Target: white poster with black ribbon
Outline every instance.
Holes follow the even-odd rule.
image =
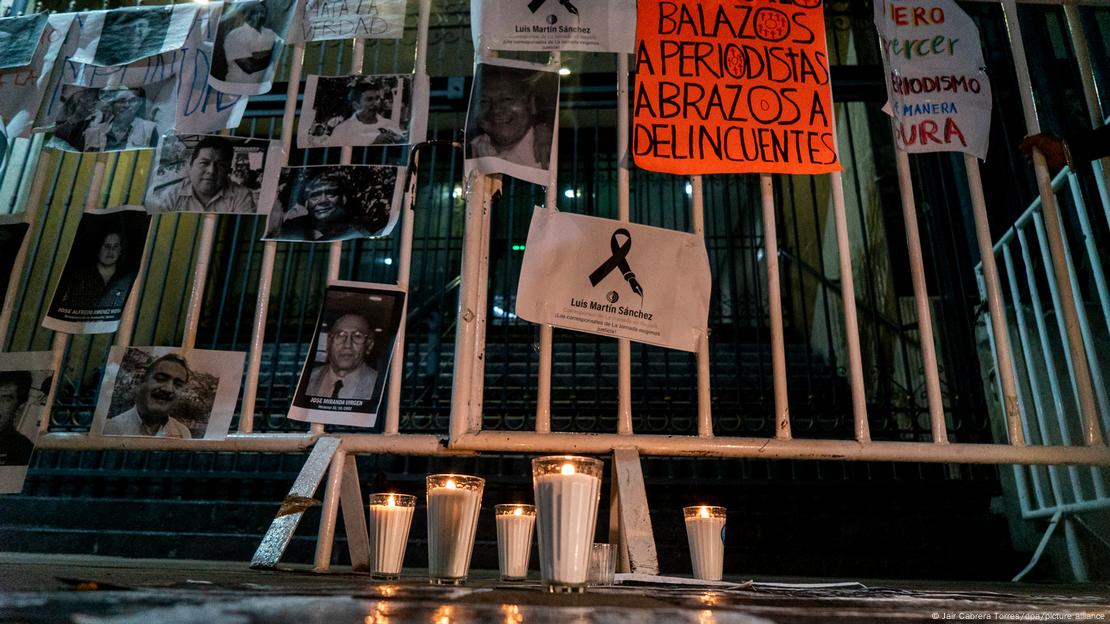
[[[537,206],[530,225],[519,282],[515,314],[531,322],[693,352],[707,330],[711,277],[706,247],[700,236],[683,232],[546,209]]]

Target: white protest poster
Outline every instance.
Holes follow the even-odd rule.
[[[403,35],[406,0],[306,0],[298,3],[288,39],[289,43],[304,43],[314,41],[353,39],[400,39]]]
[[[476,65],[465,128],[464,148],[466,176],[472,171],[482,174],[503,173],[538,185],[547,185],[550,179],[551,150],[555,120],[558,113],[559,81],[558,67],[520,61],[493,58],[483,60]]]
[[[414,111],[413,94],[413,75],[402,75],[360,75],[333,77],[310,75],[306,80],[304,101],[297,136],[297,145],[302,148],[311,147],[384,145],[397,145],[413,143],[408,135],[414,114],[427,116],[427,99],[424,100],[422,110]]]
[[[31,456],[40,428],[40,421],[47,412],[47,402],[55,374],[51,363],[52,357],[50,352],[25,352],[21,353],[0,353],[0,494],[17,493],[22,490]]]
[[[61,105],[55,108],[53,122],[47,129],[53,134],[48,147],[77,152],[100,152],[156,148],[160,136],[173,128],[176,110],[177,75],[173,75],[158,82],[136,86],[93,87],[69,84],[62,85],[59,91]]]
[[[893,117],[897,147],[911,153],[954,151],[968,153],[984,160],[987,153],[990,129],[992,98],[978,31],[972,19],[951,0],[876,0],[874,7],[885,67],[888,98],[887,111]]]
[[[83,213],[45,318],[42,323],[43,327],[57,331],[74,334],[112,333],[118,329],[119,321],[139,270],[149,226],[150,218],[143,210],[117,209],[110,210],[91,210]]]
[[[197,5],[193,3],[183,3],[170,6],[140,6],[88,12],[82,16],[80,37],[78,47],[71,60],[75,62],[100,66],[111,66],[124,65],[145,58],[181,48],[184,44],[197,12]]]
[[[0,69],[8,69],[26,66],[30,64],[40,43],[42,35],[47,23],[48,13],[38,13],[29,16],[0,18]]]
[[[516,316],[531,322],[693,352],[707,330],[711,277],[706,249],[702,238],[693,234],[546,209],[537,206],[530,224],[520,276],[516,305]]]
[[[0,71],[0,117],[4,120],[7,133],[10,139],[29,136],[31,130],[35,125],[49,85],[54,84],[51,77],[61,74],[53,69],[67,39],[76,40],[69,37],[75,14],[50,14],[31,63],[22,67]]]
[[[90,431],[90,435],[162,437],[185,439],[222,439],[226,437],[238,397],[246,353],[169,347],[135,347],[113,346],[109,355]]]
[[[387,382],[394,345],[405,306],[405,292],[396,286],[339,281],[329,284],[303,370],[287,416],[294,420],[369,428],[377,433],[383,430],[384,419],[378,412]]]
[[[280,57],[293,14],[294,0],[244,0],[237,2],[224,3],[220,15],[213,50],[211,67],[208,80],[210,85],[221,92],[242,95],[258,95],[268,92],[271,88],[276,65]]]
[[[544,51],[562,50],[575,51],[632,53],[635,39],[636,0],[610,0],[603,2],[586,0],[471,0],[471,25],[475,50]]]

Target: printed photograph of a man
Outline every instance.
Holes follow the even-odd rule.
[[[22,67],[31,63],[47,23],[48,15],[45,12],[21,17],[0,18],[0,69],[6,69]]]
[[[172,6],[163,7],[128,7],[109,11],[105,14],[99,42],[94,57],[94,64],[104,66],[113,66],[122,65],[161,53],[173,13]]]
[[[347,284],[329,286],[313,343],[294,397],[289,417],[299,420],[370,427],[378,423],[376,416],[383,392],[391,355],[404,304],[404,293],[396,288]]]
[[[148,213],[184,212],[238,214],[253,214],[257,212],[258,196],[265,174],[275,175],[280,159],[280,144],[266,140],[212,135],[168,135],[162,138],[144,205]]]
[[[43,325],[50,329],[72,333],[108,333],[116,330],[122,309],[131,291],[139,267],[150,217],[141,211],[121,210],[113,212],[86,213],[82,215],[71,249]]]
[[[297,140],[301,147],[388,145],[408,143],[408,131],[412,110],[412,75],[377,75],[336,77],[308,76],[305,89],[305,100]]]
[[[216,89],[225,93],[244,95],[257,95],[267,92],[270,88],[274,70],[292,15],[292,0],[275,0],[270,2],[248,1],[225,3],[219,21],[213,51],[212,65],[210,71],[210,84]]]
[[[175,101],[176,75],[165,80],[138,87],[91,87],[68,84],[61,86],[60,104],[54,112],[53,126],[49,128],[53,136],[48,146],[68,151],[95,152],[155,148],[160,135],[174,123],[176,108]]]
[[[225,437],[238,392],[244,354],[215,351],[187,350],[165,347],[113,347],[108,360],[100,398],[90,432],[94,434],[177,438],[182,439],[219,438]]]
[[[505,60],[486,60],[476,66],[474,84],[471,95],[465,132],[466,142],[466,158],[482,173],[502,173],[540,184],[547,184],[553,133],[558,104],[559,75],[548,66]]]
[[[53,373],[49,370],[51,357],[49,352],[0,353],[0,494],[20,492],[35,444],[40,422],[54,377]]]
[[[401,190],[400,168],[388,166],[350,165],[330,165],[281,169],[274,200],[261,203],[272,206],[265,239],[289,241],[326,242],[388,235],[397,221]]]

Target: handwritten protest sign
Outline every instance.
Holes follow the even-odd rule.
[[[405,11],[405,0],[307,0],[297,4],[296,13],[288,34],[289,43],[359,38],[380,39],[400,39],[403,34]]]
[[[876,0],[874,8],[887,77],[888,111],[894,118],[896,143],[901,150],[914,153],[952,151],[970,153],[984,160],[988,148],[992,99],[989,80],[985,72],[979,34],[972,19],[950,0]]]
[[[814,174],[840,170],[833,131],[833,113],[821,0],[735,2],[678,0],[639,3],[637,20],[636,81],[634,100],[633,152],[636,165],[648,170],[678,174],[738,173],[746,172]]]

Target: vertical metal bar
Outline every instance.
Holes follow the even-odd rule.
[[[697,428],[699,437],[708,438],[713,437],[712,416],[711,386],[708,343],[708,335],[702,335],[698,341],[696,355],[697,379]],[[703,180],[702,176],[696,175],[690,177],[691,187],[691,216],[693,233],[704,240],[705,234]]]
[[[1053,273],[1057,287],[1060,291],[1063,305],[1062,309],[1067,338],[1067,345],[1074,363],[1075,379],[1079,394],[1085,441],[1088,446],[1105,445],[1098,421],[1098,411],[1092,389],[1092,382],[1085,348],[1082,341],[1072,288],[1068,278],[1061,235],[1062,229],[1049,174],[1043,155],[1038,150],[1034,150],[1034,168],[1042,205],[1042,209],[1048,232],[1048,242],[1051,253]],[[1028,133],[1033,134],[1040,132],[1040,128],[1018,16],[1016,0],[1003,0],[1002,4],[1024,111]]]
[[[266,323],[268,314],[269,299],[271,291],[277,244],[273,241],[265,241],[263,245],[263,254],[261,264],[255,316],[253,324],[241,413],[239,421],[239,432],[246,433],[253,431],[253,419],[256,405],[262,354],[264,347]],[[296,44],[293,49],[283,116],[281,138],[284,156],[284,164],[288,164],[293,140],[293,133],[292,129],[296,112],[302,63],[304,59],[304,44]]]
[[[1056,416],[1056,428],[1060,434],[1062,443],[1071,446],[1072,440],[1066,419],[1067,411],[1064,406],[1064,400],[1057,371],[1056,360],[1051,345],[1036,273],[1032,270],[1026,269],[1026,279],[1032,305],[1034,319],[1037,329],[1045,368],[1053,401],[1053,411]],[[1025,267],[1034,267],[1032,253],[1023,227],[1016,232]],[[1072,486],[1077,496],[1081,490],[1077,474],[1069,468],[1069,474]],[[1070,357],[1065,349],[1065,359]],[[1015,272],[1011,271],[1009,275],[1013,276]]]
[[[784,440],[792,438],[790,425],[783,314],[780,279],[779,256],[773,178],[770,174],[759,174],[760,183],[764,246],[764,257],[767,264],[767,294],[770,318],[772,366],[775,404],[775,437]]]
[[[622,221],[630,221],[630,175],[628,150],[629,146],[629,65],[628,54],[618,53],[617,84],[617,193],[618,219]],[[633,432],[631,398],[631,364],[630,339],[617,339],[618,376],[618,412],[617,417],[618,433],[629,434]]]
[[[405,343],[408,311],[411,302],[407,297],[395,341],[393,354],[391,358],[387,392],[387,408],[383,432],[388,435],[398,434],[399,429],[401,393],[404,370]],[[399,258],[397,273],[397,285],[409,294],[412,249],[415,213],[412,209],[415,203],[417,188],[417,181],[414,175],[412,183],[409,200],[402,215],[401,226]],[[416,57],[416,81],[424,80],[426,75],[427,37],[430,19],[430,10],[431,0],[421,0],[419,7],[419,18]]]
[[[908,254],[918,322],[932,437],[934,443],[947,444],[948,440],[933,331],[931,312],[923,263],[923,255],[908,153],[896,147],[895,152],[904,223],[908,248]]]
[[[341,444],[331,459],[324,499],[322,505],[320,522],[314,560],[314,570],[320,572],[327,571],[330,567],[339,504],[346,456],[346,452]]]
[[[1100,103],[1098,85],[1094,80],[1094,74],[1086,38],[1080,17],[1078,8],[1074,2],[1065,2],[1063,6],[1069,34],[1075,54],[1092,128],[1101,127],[1105,122],[1103,109]],[[1110,223],[1110,176],[1107,167],[1110,163],[1110,158],[1102,158],[1093,169],[1104,211]]]
[[[1023,447],[1025,443],[1021,425],[1021,411],[1018,403],[1011,345],[991,237],[978,161],[973,155],[964,154],[965,167],[967,174],[978,246],[982,264],[988,309],[997,346],[998,367],[1010,444]]]
[[[487,176],[472,175],[465,181],[466,207],[464,221],[458,308],[457,316],[450,421],[450,438],[455,441],[462,435],[473,432],[470,424],[472,380],[473,369],[482,362],[476,362],[475,346],[478,315],[475,309],[476,305],[483,215],[488,209],[491,179]]]
[[[182,344],[183,348],[188,349],[195,347],[196,337],[198,329],[211,255],[214,242],[217,218],[217,214],[205,214],[203,218],[197,260],[194,267],[193,277],[187,311]]]
[[[550,409],[552,377],[553,339],[553,326],[543,323],[539,328],[539,356],[537,386],[536,421],[536,432],[541,433],[550,432]],[[548,184],[545,190],[545,210],[557,210],[558,172],[559,138],[559,114],[557,106],[554,120]],[[550,54],[550,62],[557,64],[561,63],[561,55],[558,50]]]
[[[833,200],[833,206],[840,272],[842,305],[845,318],[845,335],[848,349],[849,377],[852,399],[855,440],[862,442],[870,441],[869,425],[867,416],[866,393],[864,385],[853,272],[847,222],[842,173],[838,171],[830,174]]]

